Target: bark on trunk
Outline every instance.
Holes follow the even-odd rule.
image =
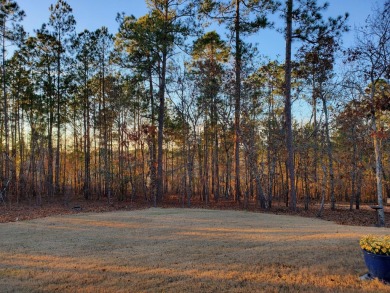
[[[376,114],[374,102],[375,91],[376,85],[373,78],[371,80],[371,88],[370,95],[372,107],[371,112],[372,132],[375,155],[375,162],[377,193],[377,199],[378,205],[381,209],[377,209],[378,217],[378,226],[384,227],[385,223],[385,216],[383,206],[383,185],[382,158],[380,142],[378,135],[377,127]]]
[[[3,192],[2,196],[4,200],[7,199],[7,195],[8,191],[7,189],[10,177],[10,167],[9,148],[9,144],[8,113],[8,101],[6,83],[6,59],[5,61],[6,53],[6,45],[5,41],[6,37],[6,21],[4,16],[2,30],[2,77],[3,97],[4,133],[5,144],[4,157],[3,155],[4,161],[4,165],[5,169],[4,170],[2,186],[3,188]]]
[[[374,115],[373,113],[372,120],[373,139],[375,154],[375,168],[376,172],[377,194],[377,198],[378,206],[381,208],[377,210],[378,216],[378,226],[383,227],[384,227],[385,223],[385,216],[383,208],[383,193],[382,164],[381,159],[382,161],[382,156],[380,146],[380,141],[377,135],[377,130],[375,113]]]
[[[236,48],[235,59],[235,73],[236,77],[235,84],[235,200],[240,202],[241,194],[240,171],[240,150],[239,152],[240,144],[240,139],[239,135],[240,127],[241,98],[241,52],[240,29],[240,4],[241,0],[236,0],[235,26],[235,44]]]
[[[330,139],[329,126],[329,117],[328,113],[326,97],[322,96],[321,98],[323,103],[323,107],[325,118],[326,143],[326,149],[328,158],[329,178],[330,188],[331,210],[335,210],[335,204],[334,183],[334,179],[333,160],[333,156],[332,143]]]
[[[286,49],[285,72],[285,116],[286,138],[286,143],[288,156],[287,161],[287,169],[288,173],[289,181],[290,208],[295,212],[297,203],[295,185],[295,172],[294,159],[293,136],[292,130],[291,97],[291,73],[292,69],[291,62],[292,29],[293,4],[293,0],[287,0],[286,3],[287,10],[286,17]]]
[[[353,143],[352,163],[351,189],[350,204],[350,209],[352,212],[353,208],[353,204],[356,198],[356,182],[357,168],[356,164],[357,158],[356,154],[357,154],[356,140],[355,135],[355,125],[352,125],[352,145]]]
[[[162,58],[162,62],[161,75],[159,79],[159,94],[158,92],[159,100],[158,123],[158,143],[157,141],[158,146],[157,167],[157,188],[156,193],[157,203],[161,202],[163,197],[163,130],[164,126],[165,104],[165,87],[166,79],[165,81],[166,71],[166,67],[167,55],[164,51]]]

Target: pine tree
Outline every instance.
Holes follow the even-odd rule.
[[[242,60],[244,46],[242,38],[243,35],[254,33],[261,29],[271,25],[267,18],[267,13],[275,11],[278,5],[273,1],[251,0],[236,0],[232,1],[210,0],[198,0],[201,14],[218,21],[225,23],[234,36],[234,58],[235,62],[234,66],[235,76],[234,99],[234,125],[235,135],[234,139],[235,183],[235,197],[236,201],[240,201],[241,196],[240,153],[240,131],[241,99],[241,92],[242,82],[241,78],[243,65]]]
[[[52,34],[56,41],[55,54],[56,52],[56,75],[55,77],[56,81],[55,85],[56,105],[56,123],[57,133],[55,167],[55,192],[57,195],[60,191],[60,173],[61,167],[60,163],[61,149],[61,126],[63,118],[61,111],[62,105],[64,102],[66,86],[65,70],[67,65],[66,56],[67,51],[70,41],[75,29],[76,22],[72,14],[72,9],[66,1],[62,0],[58,0],[56,4],[50,6],[50,18],[48,24]]]
[[[295,184],[294,141],[293,143],[292,118],[291,107],[292,109],[291,88],[292,56],[292,43],[293,39],[297,39],[303,42],[314,44],[321,40],[331,32],[336,36],[340,35],[343,31],[348,14],[343,17],[339,16],[335,19],[329,18],[326,22],[320,12],[328,7],[327,2],[322,6],[318,6],[316,0],[296,0],[297,6],[295,9],[293,0],[286,0],[284,8],[284,17],[286,22],[285,33],[285,84],[284,88],[285,102],[285,120],[286,146],[288,155],[287,160],[287,165],[289,182],[290,208],[295,211],[297,204],[297,200]]]
[[[3,200],[7,198],[7,190],[11,180],[10,167],[9,138],[9,118],[7,84],[7,66],[6,62],[7,46],[7,42],[17,43],[18,39],[23,33],[23,29],[20,23],[25,15],[24,11],[20,9],[19,5],[14,0],[0,0],[0,31],[1,53],[2,57],[1,62],[1,68],[2,72],[1,76],[2,86],[4,133],[5,144],[3,148],[4,155],[1,162],[4,167],[4,173],[2,173],[2,189],[4,193],[2,196]],[[1,142],[2,146],[3,142]]]

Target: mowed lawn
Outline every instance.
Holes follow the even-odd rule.
[[[390,234],[388,229],[342,226],[316,219],[235,211],[224,211],[193,209],[148,209],[144,210],[51,217],[22,222],[0,224],[0,292],[220,292],[390,292],[390,287],[378,281],[360,281],[359,276],[365,274],[366,270],[358,242],[363,234]]]

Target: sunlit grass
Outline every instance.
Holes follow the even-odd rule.
[[[390,292],[390,287],[378,281],[360,281],[358,277],[366,272],[358,241],[361,235],[369,233],[378,235],[389,233],[388,229],[340,226],[327,222],[313,219],[243,212],[176,209],[151,209],[146,210],[100,214],[83,214],[48,218],[24,222],[0,224],[0,291],[13,292],[208,292]]]

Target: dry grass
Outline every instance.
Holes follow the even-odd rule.
[[[0,224],[0,292],[225,292],[390,292],[390,287],[376,281],[360,281],[358,277],[366,272],[358,242],[361,235],[369,233],[384,234],[390,231],[385,228],[375,228],[342,226],[315,219],[244,212],[188,209],[149,209],[98,214],[82,214],[54,217],[14,223]]]

